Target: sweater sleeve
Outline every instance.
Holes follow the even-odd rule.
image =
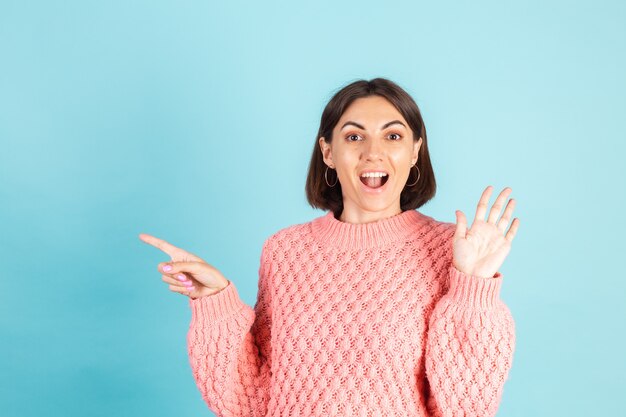
[[[270,276],[271,272],[267,241],[263,245],[259,275],[257,299],[254,309],[241,301],[234,283],[230,282],[227,287],[215,294],[195,299],[189,299],[192,315],[187,339],[189,357],[193,376],[205,402],[217,416],[265,416],[270,396],[271,362],[271,323],[272,317]]]
[[[505,382],[512,364],[515,342],[515,327],[513,318],[509,310],[499,297],[502,280],[502,274],[498,271],[492,279],[468,275],[458,270],[450,262],[446,272],[449,278],[448,292],[439,299],[430,317],[426,344],[425,363],[430,392],[427,402],[430,414],[434,417],[468,417],[473,416],[488,417],[495,416],[499,405]]]

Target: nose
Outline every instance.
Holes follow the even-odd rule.
[[[376,138],[371,139],[366,141],[367,142],[363,149],[363,157],[367,160],[381,160],[384,153],[383,145],[380,139]]]

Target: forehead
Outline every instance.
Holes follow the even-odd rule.
[[[375,128],[384,123],[393,120],[399,120],[407,124],[401,113],[386,98],[379,96],[370,96],[354,100],[348,107],[341,116],[339,126],[344,122],[349,120],[366,124],[372,124]]]

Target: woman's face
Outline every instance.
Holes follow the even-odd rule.
[[[401,114],[391,103],[381,96],[371,96],[357,99],[346,109],[333,131],[333,139],[329,146],[322,137],[319,141],[325,163],[331,168],[335,169],[342,188],[344,209],[339,219],[353,223],[369,222],[401,213],[400,195],[406,183],[413,165],[417,162],[419,149],[423,139],[414,142],[411,128]],[[381,172],[387,174],[381,178],[364,178],[363,174],[368,172]],[[417,174],[413,172],[412,182]]]

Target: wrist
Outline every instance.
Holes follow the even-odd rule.
[[[463,273],[469,275],[479,278],[487,279],[496,278],[500,275],[496,269],[496,271],[478,268],[474,268],[462,267],[453,262],[454,268]]]
[[[226,280],[224,285],[223,283],[223,285],[213,289],[206,288],[206,287],[201,291],[199,296],[197,297],[189,297],[190,299],[195,300],[205,297],[210,297],[219,293],[225,290],[231,283],[230,281]]]

